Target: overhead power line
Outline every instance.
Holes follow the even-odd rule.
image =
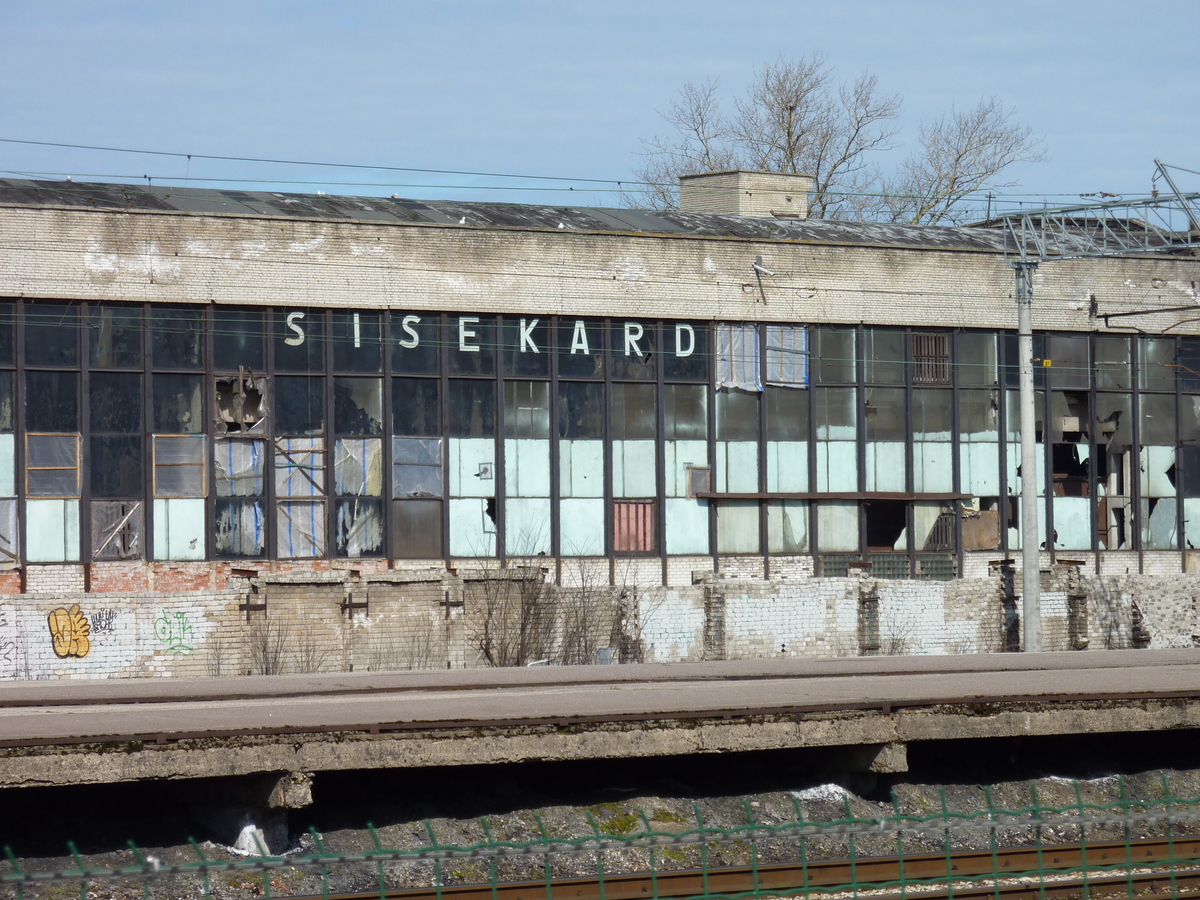
[[[1,143],[108,152],[161,156],[192,160],[192,159],[340,168],[478,177],[542,180],[618,185],[641,183],[634,181],[622,180],[472,171],[350,163],[336,163],[275,158],[265,158],[112,147],[55,142],[0,138]]]

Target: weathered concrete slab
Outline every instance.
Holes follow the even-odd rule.
[[[89,784],[150,779],[173,779],[561,760],[626,758],[806,748],[858,747],[864,771],[903,771],[909,743],[1044,735],[1125,733],[1200,729],[1200,659],[1190,651],[843,661],[828,665],[751,663],[439,673],[410,676],[299,676],[294,678],[196,680],[166,684],[72,685],[47,693],[44,685],[6,686],[0,692],[0,787]],[[206,699],[187,702],[189,693]]]

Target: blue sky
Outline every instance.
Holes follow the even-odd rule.
[[[658,115],[684,82],[717,78],[730,95],[737,94],[762,62],[820,52],[843,78],[871,69],[883,90],[904,97],[901,141],[914,141],[918,123],[995,94],[1045,140],[1046,160],[1010,170],[1022,196],[1052,194],[1051,203],[1068,203],[1084,192],[1146,193],[1155,159],[1200,171],[1200,118],[1196,111],[1200,1],[1173,0],[1150,4],[1091,2],[815,2],[792,0],[735,3],[613,0],[604,3],[456,0],[195,3],[1,0],[0,138],[204,154],[587,179],[630,180],[640,140],[666,129]],[[82,178],[150,175],[156,184],[191,181],[194,185],[523,202],[611,205],[610,185],[576,181],[573,192],[518,189],[564,187],[566,182],[277,165],[74,150],[0,142],[0,169],[5,173],[60,173]],[[1200,190],[1200,176],[1184,175],[1183,189]],[[903,147],[880,161],[885,168],[899,160]]]

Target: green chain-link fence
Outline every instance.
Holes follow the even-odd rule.
[[[391,846],[368,824],[371,847],[354,853],[333,852],[314,830],[305,849],[286,855],[217,858],[216,848],[191,841],[193,859],[168,863],[130,845],[132,864],[91,868],[71,844],[72,866],[32,872],[6,847],[7,863],[0,862],[0,887],[19,900],[130,896],[214,898],[314,894],[328,897],[355,889],[383,896],[400,890],[442,900],[476,894],[482,900],[616,900],[665,897],[750,898],[771,896],[912,895],[938,888],[952,897],[995,896],[1011,885],[1031,885],[1036,897],[1076,880],[1082,897],[1143,895],[1146,872],[1157,873],[1159,887],[1178,896],[1200,871],[1200,824],[1200,797],[1173,797],[1166,775],[1149,798],[1145,789],[1131,797],[1124,779],[1116,779],[1117,800],[1089,801],[1087,785],[1066,781],[1056,793],[1074,800],[1058,806],[1043,802],[1035,784],[1020,786],[1021,803],[1010,803],[1018,788],[982,789],[980,809],[953,810],[944,788],[928,794],[940,800],[921,812],[903,811],[897,797],[876,816],[855,815],[849,794],[827,802],[824,809],[841,813],[814,819],[796,793],[766,814],[757,801],[741,800],[741,823],[712,825],[695,804],[690,818],[660,810],[593,808],[584,811],[588,827],[582,834],[558,835],[535,813],[532,839],[497,840],[486,817],[477,823],[484,840],[471,843],[442,843],[432,822],[425,821],[424,839],[413,846]]]

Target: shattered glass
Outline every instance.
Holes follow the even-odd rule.
[[[264,487],[265,440],[240,440],[218,439],[215,446],[215,461],[216,493],[218,497],[245,497],[262,495]]]

